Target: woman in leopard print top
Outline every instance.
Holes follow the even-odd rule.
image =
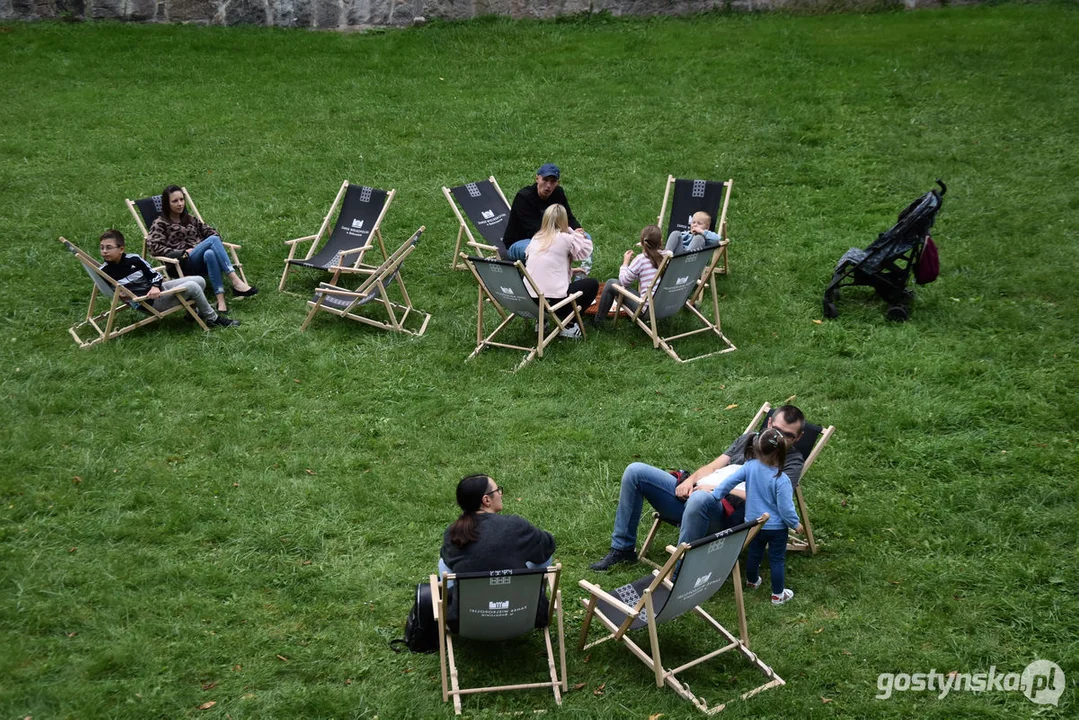
[[[227,311],[224,293],[224,277],[228,277],[232,285],[234,297],[247,297],[257,293],[259,289],[244,282],[238,275],[215,229],[189,214],[186,210],[183,190],[178,186],[170,185],[162,192],[161,201],[162,213],[151,225],[147,239],[147,246],[151,255],[171,257],[186,260],[185,266],[188,271],[206,275],[209,279],[215,293],[218,313]]]

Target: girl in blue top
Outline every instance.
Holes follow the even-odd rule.
[[[739,483],[744,481],[746,491],[745,518],[756,518],[767,512],[769,517],[749,545],[746,568],[746,584],[751,589],[757,589],[763,581],[758,572],[767,547],[770,567],[773,605],[782,605],[794,596],[793,590],[785,588],[785,559],[789,527],[799,533],[802,529],[793,500],[792,485],[787,475],[781,471],[786,459],[786,445],[783,435],[776,428],[769,428],[755,435],[746,449],[746,462],[712,491],[718,501]]]

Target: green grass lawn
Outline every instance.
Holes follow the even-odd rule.
[[[821,554],[787,560],[794,602],[775,609],[758,593],[747,598],[752,646],[789,684],[728,708],[726,717],[1075,717],[1078,673],[1076,324],[1079,14],[1073,4],[1042,3],[861,16],[718,15],[683,19],[576,19],[546,23],[485,20],[377,34],[101,24],[0,25],[0,604],[0,717],[402,718],[453,715],[440,698],[437,656],[393,654],[415,583],[433,569],[443,528],[457,516],[452,491],[461,475],[483,470],[508,487],[506,506],[554,533],[565,578],[570,693],[559,711],[543,692],[465,698],[468,715],[497,718],[540,707],[563,717],[689,718],[696,713],[620,647],[575,652],[584,576],[610,587],[636,577],[634,568],[599,577],[586,567],[607,550],[621,471],[632,460],[693,469],[720,454],[761,403],[794,397],[812,419],[838,431],[804,483]],[[667,175],[736,180],[730,210],[732,276],[720,280],[724,329],[739,351],[679,367],[629,326],[559,343],[517,375],[518,353],[490,351],[473,360],[476,287],[469,273],[448,271],[456,224],[439,188],[494,175],[511,196],[544,161],[558,162],[573,209],[597,241],[596,277],[609,278],[642,226],[655,220]],[[66,333],[84,310],[90,282],[56,240],[61,234],[94,252],[98,233],[113,225],[140,244],[123,202],[176,182],[189,188],[204,217],[235,243],[262,295],[234,306],[243,327],[205,334],[178,320],[81,352]],[[423,223],[429,230],[404,270],[415,305],[435,313],[425,338],[399,338],[324,316],[300,335],[304,297],[275,292],[288,239],[315,232],[342,179],[399,191],[383,229],[394,246]],[[847,292],[838,321],[821,322],[820,298],[836,259],[850,246],[865,246],[939,176],[951,187],[934,233],[943,259],[939,282],[919,290],[910,322],[890,325],[867,292]],[[1038,657],[1057,662],[1069,678],[1060,706],[1036,706],[1017,692],[905,693],[875,701],[879,673],[1019,671]],[[481,678],[512,682],[540,650],[534,640],[491,655],[460,650]],[[735,657],[688,676],[695,691],[721,701],[757,679]],[[693,622],[663,635],[671,647],[697,648],[704,640]],[[708,605],[722,622],[735,621],[729,589]],[[291,288],[309,292],[319,277],[299,272]]]

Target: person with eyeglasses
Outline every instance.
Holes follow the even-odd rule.
[[[745,463],[747,447],[757,433],[749,432],[740,436],[716,459],[690,474],[679,473],[678,478],[670,472],[639,462],[632,463],[624,470],[609,552],[589,568],[604,572],[616,564],[637,562],[636,541],[639,521],[646,498],[665,520],[682,525],[679,542],[690,542],[713,532],[742,523],[745,516],[745,485],[737,486],[720,498],[710,492],[738,467]],[[788,477],[793,488],[797,487],[805,460],[795,445],[801,437],[806,418],[797,406],[785,405],[776,409],[767,420],[767,428],[774,428],[781,434],[786,445],[786,455],[781,471]]]
[[[486,474],[465,476],[457,485],[456,500],[462,511],[458,519],[446,529],[438,566],[440,574],[546,567],[552,564],[556,544],[551,533],[541,530],[522,517],[510,514],[502,514],[504,489]],[[447,616],[451,629],[456,627],[458,613],[455,592],[450,599]],[[546,621],[549,612],[545,594],[537,609],[537,623]]]
[[[160,296],[163,291],[183,286],[182,296],[195,304],[199,315],[208,325],[222,327],[238,326],[240,322],[217,313],[207,300],[205,293],[205,280],[198,276],[166,280],[139,255],[125,252],[126,242],[121,232],[110,228],[99,237],[99,249],[104,262],[99,269],[123,287],[139,296],[146,295],[156,310],[165,310],[179,303],[175,295]]]

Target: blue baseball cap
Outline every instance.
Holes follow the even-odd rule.
[[[545,163],[536,172],[537,176],[542,177],[553,177],[556,179],[560,179],[560,171],[558,166],[552,163]]]

